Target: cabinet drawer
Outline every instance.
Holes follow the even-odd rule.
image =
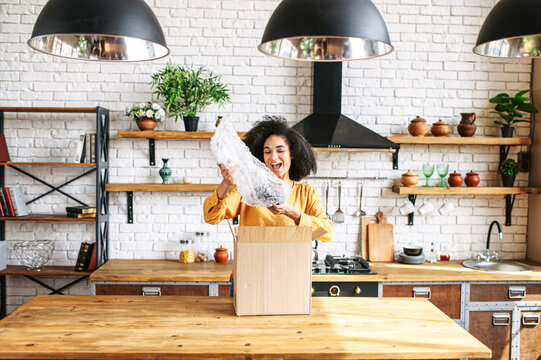
[[[509,360],[510,356],[511,328],[511,311],[471,311],[469,317],[469,332],[480,341],[492,350],[492,355],[491,359],[496,360]]]
[[[537,360],[541,359],[541,342],[539,341],[541,338],[541,326],[540,321],[541,315],[541,311],[526,311],[520,313],[521,317],[520,321],[521,325],[520,330],[520,360]]]
[[[96,284],[96,295],[143,295],[143,288],[145,288],[146,295],[156,295],[167,296],[171,295],[180,296],[209,296],[209,285],[164,285],[142,284]]]
[[[541,293],[541,284],[515,283],[517,284],[470,284],[470,302],[488,302],[492,301],[503,302],[527,300],[539,300]]]
[[[441,285],[424,284],[410,285],[387,285],[383,284],[383,297],[425,297],[452,319],[460,319],[461,297],[461,284]]]

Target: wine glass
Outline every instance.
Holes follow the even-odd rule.
[[[449,166],[448,164],[438,164],[437,167],[437,172],[438,174],[441,178],[441,184],[438,186],[442,187],[445,187],[444,180],[445,176],[448,174]]]
[[[434,171],[434,166],[433,164],[425,163],[422,166],[422,170],[424,175],[426,178],[426,184],[422,186],[425,187],[430,187],[429,182],[429,178],[433,175]]]

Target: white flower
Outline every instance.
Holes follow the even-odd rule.
[[[144,103],[140,103],[138,106],[139,108],[144,109],[146,106],[146,104]]]
[[[160,108],[159,104],[155,103],[152,104],[152,109],[155,110],[159,110]]]
[[[165,117],[165,110],[161,109],[157,111],[159,112],[158,113],[162,118]]]
[[[155,120],[161,120],[162,118],[162,117],[158,111],[155,115]]]
[[[152,118],[154,114],[155,113],[151,110],[147,110],[145,114],[146,117]]]
[[[144,115],[144,111],[141,109],[140,108],[137,112],[137,117],[143,117]]]

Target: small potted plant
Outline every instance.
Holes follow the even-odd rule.
[[[519,169],[517,161],[508,158],[504,161],[500,162],[498,169],[498,173],[501,174],[503,186],[506,187],[512,187],[514,183],[516,175],[519,173]]]
[[[175,117],[175,121],[182,117],[185,125],[186,131],[197,131],[197,125],[199,120],[198,113],[203,110],[209,105],[216,103],[222,105],[230,100],[229,91],[225,85],[221,83],[221,77],[215,75],[210,71],[202,67],[197,69],[181,67],[169,61],[165,68],[153,74],[151,84],[157,90],[153,92],[158,98],[163,100],[168,113],[170,113],[169,117]]]
[[[519,92],[512,97],[505,93],[502,93],[490,99],[489,102],[496,104],[495,111],[491,111],[491,113],[495,113],[499,115],[501,119],[495,120],[495,123],[502,125],[502,137],[512,137],[514,129],[513,124],[521,122],[529,122],[529,119],[523,119],[527,114],[536,113],[538,112],[537,108],[531,103],[529,98],[523,96],[532,90],[528,89]]]
[[[146,103],[141,103],[134,105],[126,111],[126,116],[133,116],[134,120],[136,121],[137,125],[140,130],[153,130],[156,126],[158,121],[164,120],[166,115],[164,110],[156,103],[148,102]]]

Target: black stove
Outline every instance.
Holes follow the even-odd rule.
[[[371,270],[368,262],[360,256],[346,257],[327,255],[323,263],[312,263],[312,274],[342,274],[346,275],[349,274],[353,275],[368,274],[375,274]]]

